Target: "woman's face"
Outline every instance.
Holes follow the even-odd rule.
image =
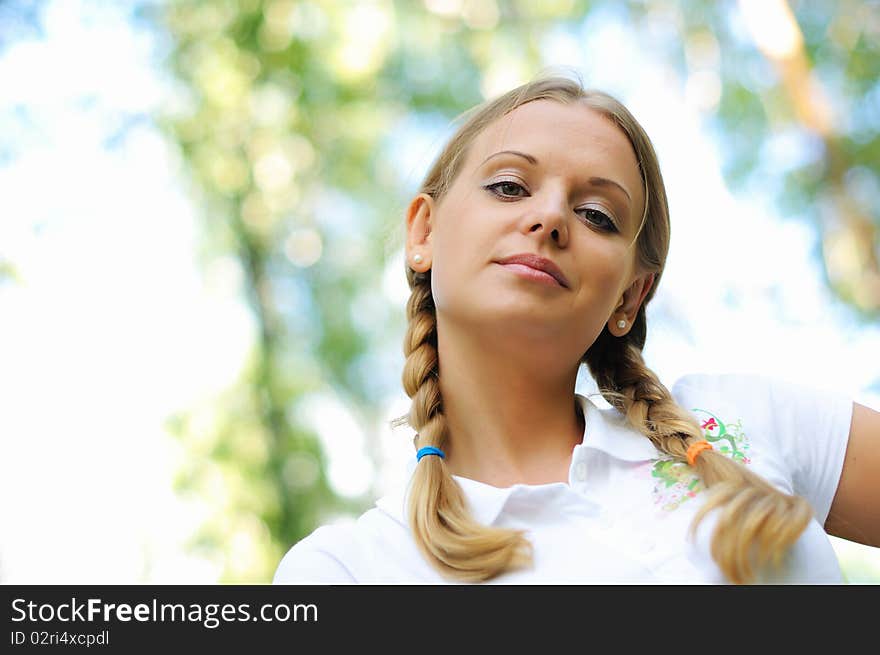
[[[439,321],[447,320],[488,330],[492,338],[527,338],[538,344],[549,338],[569,355],[579,359],[607,323],[613,334],[622,335],[628,330],[653,277],[639,274],[633,242],[644,208],[644,188],[633,149],[624,133],[606,117],[582,105],[540,100],[523,105],[490,125],[472,142],[460,172],[439,203],[422,194],[411,203],[408,219],[408,252],[412,268],[432,271],[432,288]],[[518,254],[536,255],[552,261],[564,277],[564,284],[531,275],[528,269],[498,262]],[[421,254],[425,260],[420,266],[412,264],[412,254]],[[616,325],[622,317],[628,322],[623,330]]]

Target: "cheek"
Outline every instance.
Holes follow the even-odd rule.
[[[432,246],[432,266],[431,275],[432,291],[436,307],[442,310],[447,307],[452,299],[466,283],[472,266],[470,248],[472,240],[463,238],[460,226],[456,225],[454,220],[446,220],[442,229],[435,231]]]
[[[447,260],[444,258],[437,259],[436,256],[432,264],[431,275],[431,284],[434,301],[435,306],[443,311],[449,300],[449,290],[455,288],[456,280],[450,280],[447,274]],[[455,270],[454,265],[451,270]]]
[[[597,242],[582,250],[583,264],[580,268],[580,277],[585,297],[584,301],[601,326],[606,321],[621,299],[625,277],[629,271],[626,246],[608,248],[607,242],[602,246]]]
[[[471,293],[473,285],[482,279],[484,268],[494,253],[493,249],[499,238],[496,232],[495,216],[490,215],[479,202],[479,197],[470,197],[464,192],[459,192],[454,201],[450,197],[438,212],[432,236],[432,288],[435,304],[440,309],[449,308],[456,298]]]

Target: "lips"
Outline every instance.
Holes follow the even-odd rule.
[[[521,253],[498,260],[498,264],[521,264],[537,270],[542,271],[554,277],[561,286],[568,288],[568,282],[563,273],[555,263],[548,259],[529,253]]]

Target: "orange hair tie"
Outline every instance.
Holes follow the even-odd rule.
[[[695,460],[698,454],[704,450],[713,448],[711,444],[705,440],[701,440],[693,443],[688,447],[686,455],[688,464],[692,467],[695,465]]]

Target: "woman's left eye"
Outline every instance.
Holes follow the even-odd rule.
[[[592,224],[606,231],[617,231],[617,227],[611,218],[603,212],[593,208],[584,208],[577,210],[577,213],[583,215],[586,220]]]

